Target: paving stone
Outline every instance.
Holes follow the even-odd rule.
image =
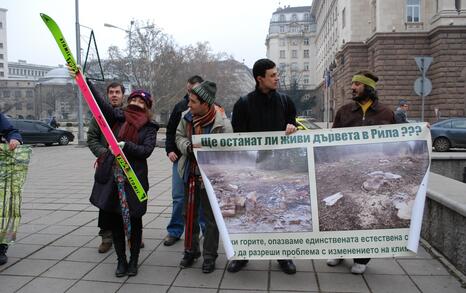
[[[294,259],[293,261],[296,266],[297,273],[298,272],[313,272],[314,270],[312,262],[312,260],[306,260],[298,259]],[[273,260],[269,263],[271,263],[271,269],[274,271],[280,271],[281,273],[281,269],[277,261],[275,260]]]
[[[129,278],[127,282],[128,283],[154,284],[161,285],[168,285],[172,284],[178,273],[180,269],[171,267],[163,267],[147,266],[143,265],[139,267],[137,276]]]
[[[329,291],[332,292],[370,292],[366,285],[361,275],[346,274],[338,273],[318,273],[318,281],[320,285],[321,290],[325,292]]]
[[[42,260],[26,259],[18,262],[7,269],[1,272],[1,274],[6,275],[32,276],[38,276],[56,263],[56,261],[50,260]]]
[[[403,270],[396,260],[392,258],[374,258],[372,259],[371,259],[367,266],[367,268],[365,272],[365,275],[371,274],[392,275],[399,275],[404,274]]]
[[[121,287],[121,283],[102,282],[94,281],[87,281],[83,280],[76,283],[76,284],[71,287],[67,293],[89,293],[93,292],[104,293],[112,293],[117,292],[117,290]],[[133,291],[136,292],[138,291]]]
[[[49,226],[46,228],[36,233],[43,234],[55,234],[64,235],[69,233],[77,228],[79,226],[69,226],[55,225],[51,225],[53,226]]]
[[[267,260],[250,260],[245,267],[242,268],[242,272],[243,270],[248,271],[261,271],[268,270],[270,266],[271,261]]]
[[[34,259],[55,260],[60,260],[64,258],[75,250],[76,250],[76,247],[72,247],[52,246],[46,246],[30,256],[27,258]]]
[[[242,289],[251,290],[256,290],[258,289],[263,290],[267,290],[268,276],[268,271],[251,271],[243,270],[235,273],[230,273],[226,272],[221,283],[220,288],[225,289],[237,289],[244,290]]]
[[[186,287],[171,287],[169,291],[166,293],[216,293],[217,291],[217,289],[196,288]],[[238,293],[241,291],[236,291],[236,293]]]
[[[17,290],[33,279],[33,277],[15,276],[4,276],[0,275],[0,292],[5,293],[15,292]]]
[[[156,250],[156,251],[147,258],[143,263],[145,265],[153,265],[151,266],[159,265],[168,266],[179,267],[179,264],[183,256],[183,252],[165,252]]]
[[[29,283],[18,291],[18,293],[35,293],[40,292],[55,293],[53,292],[59,293],[64,292],[76,281],[72,280],[58,279],[40,278],[36,278]]]
[[[416,259],[406,260],[397,260],[400,264],[406,271],[410,275],[449,275],[448,271],[444,267],[439,261],[432,259],[431,260],[427,259]]]
[[[369,287],[373,293],[401,293],[399,292],[408,293],[420,293],[420,292],[415,285],[408,276],[404,275],[381,275],[365,274],[364,277],[368,283]]]
[[[118,293],[166,293],[169,287],[167,286],[156,285],[136,284],[124,284],[118,291]],[[195,292],[192,287],[190,292]]]
[[[68,246],[79,247],[90,241],[95,237],[93,236],[76,236],[68,235],[59,239],[52,243],[52,245],[57,246]]]
[[[224,271],[223,270],[215,270],[214,272],[207,274],[202,273],[201,269],[193,268],[187,269],[182,269],[175,280],[173,286],[185,287],[208,288],[218,288]]]
[[[347,273],[350,271],[351,267],[353,264],[353,259],[344,259],[343,262],[336,266],[331,267],[326,264],[326,259],[323,260],[321,259],[317,260],[313,260],[316,272],[329,273]]]
[[[465,293],[466,289],[461,287],[460,282],[455,278],[451,276],[412,276],[412,278],[422,291],[424,293]]]
[[[52,234],[41,234],[35,233],[37,234],[32,234],[25,238],[18,241],[18,243],[29,244],[36,244],[43,245],[48,244],[61,237],[62,237],[62,235]]]
[[[126,277],[117,278],[115,275],[116,265],[114,264],[108,264],[102,263],[93,269],[83,277],[83,280],[96,281],[110,282],[117,283],[121,283],[123,282],[128,278]]]
[[[74,279],[80,279],[94,267],[97,265],[94,263],[77,262],[65,261],[61,261],[54,266],[50,268],[42,274],[42,276],[49,277],[57,278]]]
[[[286,274],[282,272],[271,272],[270,279],[270,290],[279,290],[302,291],[306,292],[313,291],[318,291],[318,287],[317,282],[315,276],[313,272],[297,272],[296,274],[290,275]]]
[[[8,251],[7,253],[8,257],[13,257],[22,258],[27,256],[43,247],[43,245],[31,244],[26,244],[16,243],[12,245],[9,245]]]
[[[88,262],[99,263],[101,262],[109,256],[113,251],[113,247],[109,252],[105,253],[99,253],[97,247],[94,248],[82,247],[76,250],[70,255],[66,258],[66,260],[71,261]]]

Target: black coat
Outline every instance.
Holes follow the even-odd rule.
[[[285,131],[287,124],[296,125],[296,109],[292,100],[286,95],[272,90],[269,94],[265,94],[256,89],[256,90],[241,98],[235,103],[232,118],[232,125],[235,132],[249,132],[272,131]]]
[[[170,116],[169,121],[167,125],[166,132],[166,145],[165,147],[167,155],[171,152],[175,152],[179,158],[181,157],[181,153],[177,147],[175,142],[176,130],[181,119],[181,113],[188,109],[188,94],[181,101],[176,104]]]
[[[90,198],[90,202],[99,208],[109,212],[121,213],[117,188],[117,185],[114,178],[114,172],[112,168],[119,167],[109,150],[98,158],[100,162],[96,168],[94,184]],[[145,191],[148,192],[149,188],[147,158],[151,155],[156,143],[156,136],[159,126],[151,120],[138,130],[138,140],[137,144],[126,140],[123,150],[136,175]],[[90,83],[90,87],[110,127],[119,122],[125,122],[123,109],[119,108],[114,109],[102,99],[99,93],[96,91]],[[140,202],[130,184],[125,179],[125,188],[131,217],[142,217],[145,213],[147,209],[147,201]],[[116,128],[115,132],[119,131]]]

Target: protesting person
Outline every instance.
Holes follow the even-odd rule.
[[[395,112],[395,117],[396,123],[409,123],[409,121],[407,118],[407,113],[409,106],[407,100],[403,99],[400,99],[398,107]]]
[[[9,243],[15,240],[17,228],[19,224],[20,214],[19,208],[20,206],[20,198],[21,188],[25,178],[23,178],[21,182],[16,182],[16,188],[9,187],[10,193],[6,193],[6,187],[0,194],[0,220],[1,224],[0,229],[0,266],[8,262],[7,252]],[[2,146],[0,153],[0,158],[2,162],[2,168],[9,168],[8,160],[15,165],[16,163],[12,153],[22,142],[22,138],[18,130],[13,127],[4,114],[0,113],[0,130],[2,141],[6,141],[8,145],[8,148]],[[12,181],[12,174],[7,175],[7,171],[2,170],[6,176],[5,180]],[[27,162],[29,162],[30,150],[29,148],[27,156]],[[7,186],[7,182],[5,182],[3,186]],[[26,164],[26,171],[27,169],[27,163]],[[14,225],[10,225],[11,222]]]
[[[296,121],[296,110],[293,101],[287,96],[277,91],[279,79],[277,69],[275,63],[268,59],[261,59],[256,61],[253,67],[253,75],[256,82],[256,86],[255,90],[244,97],[242,97],[235,103],[232,118],[232,125],[235,132],[285,131],[287,135],[297,132]],[[282,271],[288,274],[296,274],[296,268],[292,260],[277,260]],[[230,272],[239,272],[248,262],[248,260],[234,260],[229,263],[227,270]]]
[[[196,260],[200,257],[198,213],[200,204],[202,207],[202,211],[205,222],[205,229],[202,254],[204,259],[202,266],[202,273],[210,273],[214,271],[215,267],[215,262],[218,255],[219,233],[207,193],[203,184],[199,168],[193,152],[192,135],[216,133],[225,133],[232,132],[231,124],[222,111],[218,111],[214,103],[216,96],[216,83],[209,81],[194,84],[189,94],[188,110],[182,113],[180,122],[177,128],[176,135],[176,144],[182,155],[178,162],[178,172],[180,176],[186,184],[186,188],[184,204],[185,216],[185,247],[184,256],[180,263],[181,268],[191,267]]]
[[[87,134],[87,143],[92,153],[98,158],[103,155],[108,151],[108,144],[99,127],[94,117],[90,122]],[[112,240],[111,225],[112,227],[111,218],[112,220],[111,214],[102,209],[99,209],[98,226],[100,228],[99,235],[102,239],[101,243],[98,248],[98,253],[106,253],[111,249],[113,241]],[[113,82],[107,86],[106,94],[110,103],[113,108],[119,108],[123,106],[123,102],[125,89],[121,83]]]
[[[333,128],[380,125],[387,124],[394,124],[396,123],[393,111],[381,103],[379,101],[376,89],[376,84],[379,78],[369,71],[360,71],[353,76],[351,85],[352,93],[352,102],[346,104],[339,108],[334,119]],[[362,274],[366,269],[370,258],[355,258],[350,271],[354,274]],[[330,266],[335,266],[341,263],[343,259],[329,259],[326,264]]]
[[[147,200],[140,202],[119,165],[115,161],[114,155],[109,150],[99,157],[95,176],[95,180],[90,199],[91,203],[109,213],[111,218],[113,243],[118,259],[118,264],[115,273],[116,277],[135,276],[138,272],[138,261],[142,237],[142,217],[147,211]],[[152,96],[144,90],[134,90],[128,98],[128,106],[124,108],[114,108],[108,103],[103,100],[92,84],[88,82],[91,90],[105,117],[119,142],[118,144],[125,154],[143,188],[147,192],[149,188],[147,158],[151,155],[156,144],[156,134],[159,127],[155,122],[151,121],[151,108],[153,103]],[[130,246],[130,259],[128,264],[126,256],[125,234]]]
[[[186,87],[188,93],[184,96],[182,100],[176,104],[170,116],[166,131],[166,145],[165,147],[168,159],[173,163],[172,170],[172,212],[170,221],[166,228],[168,233],[164,240],[163,244],[166,246],[174,245],[181,237],[184,231],[183,207],[184,205],[185,187],[182,179],[178,174],[178,163],[181,153],[176,144],[176,130],[181,118],[182,113],[188,109],[189,97],[189,93],[195,84],[199,84],[204,81],[200,76],[196,75],[188,79]],[[202,217],[201,217],[199,222],[204,235],[205,228],[205,224]]]

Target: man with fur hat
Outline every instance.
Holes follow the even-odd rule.
[[[188,110],[184,111],[176,132],[176,144],[182,155],[178,163],[178,173],[185,183],[187,190],[185,194],[184,206],[185,214],[185,247],[184,256],[180,263],[181,268],[191,267],[195,261],[200,256],[199,239],[199,229],[198,218],[199,204],[202,204],[202,211],[205,222],[205,232],[203,244],[203,255],[204,261],[202,267],[203,273],[209,273],[214,272],[219,240],[219,233],[212,210],[200,173],[196,160],[193,153],[192,135],[215,133],[227,133],[233,131],[230,122],[223,113],[214,105],[216,90],[216,83],[209,81],[194,84],[189,94]]]
[[[348,103],[342,106],[337,112],[333,124],[333,128],[365,126],[388,124],[394,124],[396,123],[393,111],[379,102],[376,87],[378,77],[369,71],[360,71],[353,76],[351,85],[353,102]],[[370,258],[356,258],[351,268],[352,274],[362,274],[366,269]],[[344,259],[329,259],[326,264],[330,266],[335,266],[341,263]]]

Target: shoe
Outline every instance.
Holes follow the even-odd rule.
[[[130,261],[128,265],[127,274],[129,276],[136,276],[138,272],[138,259],[136,258],[130,258]]]
[[[354,263],[351,268],[351,273],[356,274],[363,274],[365,271],[367,267],[368,266],[364,264]]]
[[[183,268],[188,268],[192,266],[197,259],[198,258],[202,255],[201,254],[200,252],[194,253],[188,251],[184,251],[184,256],[180,263],[180,267]]]
[[[180,238],[179,237],[175,237],[170,235],[167,235],[164,239],[164,243],[163,241],[164,246],[171,246],[175,244],[176,242],[180,240]]]
[[[119,259],[118,261],[117,268],[115,272],[115,276],[118,277],[123,277],[127,275],[128,269],[128,264],[126,260],[127,259]]]
[[[8,259],[7,255],[6,254],[8,247],[8,245],[6,244],[0,244],[0,265],[3,265],[7,263]]]
[[[296,267],[293,262],[292,260],[277,260],[280,267],[283,272],[287,274],[295,274],[296,272]]]
[[[248,264],[248,260],[234,260],[230,262],[227,268],[227,271],[231,273],[234,273],[239,271]]]
[[[328,259],[326,263],[329,266],[336,266],[342,262],[344,260],[342,259],[336,258],[338,259]]]
[[[99,245],[98,250],[99,253],[104,253],[108,252],[111,248],[112,246],[112,242],[103,242]]]
[[[205,259],[202,265],[202,272],[205,273],[210,273],[214,271],[215,269],[215,260],[213,259]]]

